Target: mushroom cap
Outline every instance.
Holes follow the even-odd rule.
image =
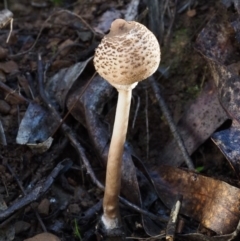
[[[122,19],[116,19],[111,25],[110,32],[102,40],[95,52],[94,60],[94,65],[98,73],[111,84],[115,86],[124,85],[129,85],[143,80],[152,75],[158,68],[160,61],[160,46],[154,34],[143,25],[134,21],[126,21]]]

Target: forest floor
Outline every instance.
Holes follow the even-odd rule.
[[[238,66],[232,64],[238,63],[239,43],[234,31],[239,28],[235,1],[208,1],[184,0],[180,1],[168,0],[158,1],[136,0],[103,1],[99,0],[30,0],[13,1],[7,0],[0,4],[0,9],[8,8],[11,12],[0,12],[0,83],[0,240],[29,240],[56,240],[101,240],[102,236],[95,230],[102,211],[102,200],[107,154],[114,118],[117,96],[118,92],[96,74],[92,59],[95,49],[108,31],[113,20],[120,18],[138,21],[147,26],[157,37],[161,47],[161,62],[157,71],[151,79],[142,82],[134,89],[125,152],[121,196],[131,204],[121,202],[120,206],[124,232],[128,240],[156,240],[165,239],[168,234],[170,212],[177,200],[184,200],[174,232],[176,240],[209,240],[216,235],[233,233],[236,228],[240,214],[232,203],[239,204],[240,196],[238,177],[238,153],[229,151],[234,145],[226,146],[226,142],[218,136],[211,137],[216,130],[225,130],[232,124],[225,111],[234,119],[238,120],[238,115],[230,107],[235,106],[232,102],[226,108],[225,93],[219,103],[217,92],[222,86],[215,80],[222,77],[226,71],[234,72]],[[187,170],[188,164],[169,127],[169,122],[175,124],[194,165],[194,170]],[[227,211],[231,203],[231,214],[213,215],[216,209],[220,209],[205,198],[205,193],[212,201],[216,196],[216,189],[223,199],[222,207]],[[161,109],[161,99],[170,112],[172,120],[168,119],[165,112]],[[204,40],[203,35],[212,40],[218,33],[217,42]],[[190,185],[189,180],[199,180],[197,185]],[[48,232],[53,236],[35,236]],[[222,59],[221,68],[226,67],[225,72],[218,70]],[[235,127],[233,134],[238,133],[237,123]],[[206,208],[211,215],[205,216]]]

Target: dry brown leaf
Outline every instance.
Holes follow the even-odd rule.
[[[239,122],[240,124],[239,103],[240,79],[239,75],[240,67],[240,63],[236,57],[237,50],[236,46],[240,43],[239,30],[240,27],[239,20],[230,18],[227,20],[218,14],[220,16],[215,16],[204,28],[200,33],[196,41],[196,46],[203,56],[205,56],[212,74],[215,84],[218,90],[218,99],[224,109],[228,115],[228,118],[232,119],[232,126],[228,129],[219,131],[213,135],[213,142],[217,145],[228,160],[230,164],[234,169],[237,175],[239,176],[239,135],[240,129]],[[230,1],[226,1],[226,3],[230,3]]]
[[[12,61],[7,61],[9,62],[1,62],[0,65],[0,70],[1,70],[6,73],[9,74],[14,74],[18,72],[19,70],[18,71],[18,66],[16,62]]]
[[[49,42],[46,48],[49,49],[53,48],[59,45],[59,42],[62,40],[59,38],[53,38],[49,39],[48,43]]]
[[[71,61],[62,59],[60,59],[55,61],[54,61],[52,65],[51,66],[51,70],[53,71],[57,71],[63,68],[67,68],[71,66],[73,63]]]
[[[6,80],[6,76],[5,74],[1,69],[0,71],[0,81],[4,82],[5,84]]]
[[[67,40],[60,44],[60,47],[59,45],[58,49],[60,52],[61,50],[60,55],[63,56],[67,55],[70,50],[70,48],[65,47],[73,44],[74,44],[74,41],[70,40],[72,39],[67,39]]]
[[[42,233],[40,234],[34,236],[34,237],[27,239],[23,240],[26,241],[61,241],[58,237],[50,233]]]
[[[50,205],[50,201],[46,198],[44,198],[40,203],[37,208],[39,213],[43,215],[48,215],[49,213]]]
[[[7,56],[7,51],[8,53],[7,49],[6,49],[2,47],[0,47],[0,58],[1,60],[6,58]]]
[[[8,114],[10,112],[11,108],[11,107],[6,101],[2,100],[0,100],[0,113],[4,114]]]
[[[187,12],[187,16],[191,18],[195,16],[196,14],[196,9],[191,9],[193,10],[188,10]]]
[[[180,120],[177,125],[177,128],[183,140],[187,150],[189,154],[192,154],[206,139],[210,137],[215,130],[225,121],[226,121],[228,117],[226,113],[220,104],[218,99],[216,87],[210,83],[205,86],[201,93],[198,97],[189,107],[185,112]],[[165,165],[180,166],[183,161],[183,157],[181,152],[176,143],[174,139],[168,143],[164,149],[160,154],[158,161],[159,165],[163,164]]]
[[[31,228],[31,224],[27,222],[23,221],[18,221],[14,223],[14,227],[15,231],[16,234],[26,231]]]
[[[239,221],[240,215],[239,204],[240,206],[240,190],[237,188],[226,183],[226,182],[203,176],[199,174],[168,166],[159,166],[151,173],[154,184],[159,196],[164,203],[170,208],[174,205],[176,198],[182,196],[182,204],[180,212],[181,213],[198,221],[203,225],[219,234],[229,234],[235,230]]]
[[[212,135],[212,139],[217,146],[221,151],[227,159],[229,161],[230,165],[234,170],[237,176],[240,177],[240,151],[239,147],[240,137],[240,124],[235,120],[233,120],[232,125],[230,128],[223,130],[217,132]]]

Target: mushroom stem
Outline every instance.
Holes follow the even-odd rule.
[[[109,34],[104,37],[95,52],[94,60],[94,65],[98,73],[106,80],[118,90],[119,94],[115,120],[108,158],[105,189],[103,204],[103,211],[102,222],[107,230],[110,231],[116,236],[116,229],[119,229],[120,223],[118,199],[121,183],[121,177],[122,159],[127,130],[132,90],[137,84],[139,82],[151,76],[158,68],[160,61],[160,47],[155,35],[143,25],[133,21],[126,21],[123,19],[117,19],[112,22]]]
[[[106,228],[110,229],[119,227],[120,220],[119,216],[119,212],[118,197],[120,192],[121,182],[121,173],[122,161],[124,146],[128,125],[128,121],[131,101],[132,91],[133,86],[129,85],[128,88],[118,88],[118,99],[114,125],[112,137],[109,150],[107,166],[105,187],[105,191],[103,201],[103,215],[102,220]]]

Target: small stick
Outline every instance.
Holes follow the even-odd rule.
[[[176,16],[176,12],[177,0],[175,0],[175,2],[172,16],[170,17],[172,17],[167,31],[165,39],[165,45],[168,45],[170,42],[170,38],[172,29]]]
[[[62,13],[65,12],[76,17],[80,19],[83,23],[94,35],[100,35],[98,34],[97,34],[91,26],[79,15],[71,12],[67,10],[62,10],[55,12],[46,19],[42,25],[42,26],[38,34],[36,39],[30,48],[26,51],[13,55],[9,56],[12,57],[16,57],[27,53],[31,51],[36,45],[44,29],[47,22],[51,20],[50,19],[54,16]]]
[[[32,202],[36,200],[41,196],[50,188],[53,183],[55,179],[59,173],[64,167],[63,163],[61,162],[57,164],[57,165],[47,177],[45,180],[42,180],[38,182],[38,183],[31,191],[16,202],[11,205],[13,206],[11,206],[5,210],[0,212],[0,221],[4,220],[5,219],[20,209],[28,205]]]
[[[18,93],[17,92],[6,85],[1,81],[0,82],[0,89],[5,90],[3,91],[7,92],[7,95],[5,98],[6,100],[8,95],[9,96],[10,95],[11,95],[18,99],[20,102],[29,103],[30,101]]]
[[[151,77],[149,78],[151,86],[155,95],[159,105],[164,115],[167,120],[171,131],[181,151],[184,158],[186,164],[190,170],[194,170],[194,166],[192,161],[187,151],[183,141],[179,133],[175,124],[168,108],[166,104],[164,99],[162,98],[161,93],[153,77]]]
[[[25,197],[27,195],[21,183],[18,178],[15,174],[11,167],[7,162],[6,165],[12,176],[13,176],[21,190]],[[33,210],[41,226],[43,231],[46,232],[47,232],[46,226],[44,224],[39,214],[36,209],[31,205],[33,204],[30,204],[31,209]]]
[[[179,213],[181,205],[181,204],[180,200],[178,200],[173,207],[171,211],[170,217],[166,230],[166,240],[168,241],[172,241],[174,240],[174,236],[176,231],[175,232],[177,225],[177,220]]]
[[[7,0],[4,0],[4,8],[7,9],[8,9],[8,7]]]
[[[148,112],[148,93],[146,89],[145,92],[146,93],[145,100],[145,109],[146,125],[146,158],[148,162],[149,154],[149,127]]]
[[[137,96],[137,104],[135,110],[135,112],[132,124],[132,129],[134,129],[137,116],[139,111],[140,103],[140,98],[141,97]]]
[[[168,222],[169,219],[167,218],[163,218],[153,214],[147,211],[132,203],[120,196],[119,197],[120,202],[127,206],[133,210],[137,211],[137,212],[147,216],[153,220],[159,221],[162,222]]]
[[[19,210],[12,215],[8,218],[2,222],[0,224],[0,229],[4,228],[5,226],[9,224],[12,220],[16,220],[23,211],[21,208],[20,210]]]

